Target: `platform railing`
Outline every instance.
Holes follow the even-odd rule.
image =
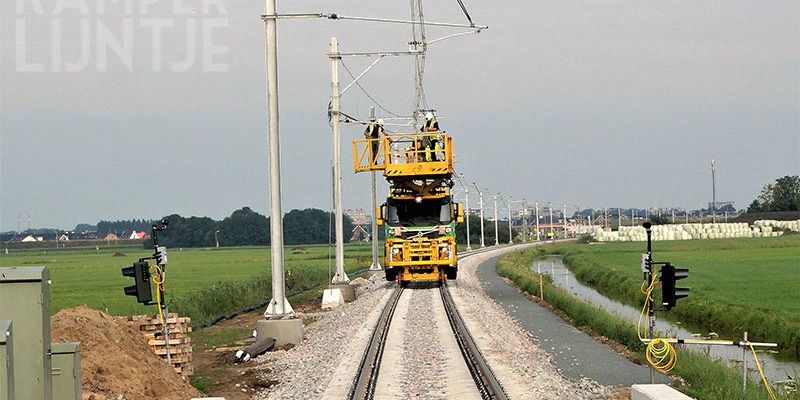
[[[376,139],[357,139],[353,141],[353,159],[355,172],[361,172],[383,170],[385,176],[424,175],[444,175],[453,173],[453,156],[452,137],[440,132],[430,132],[428,133],[400,134],[392,134]]]

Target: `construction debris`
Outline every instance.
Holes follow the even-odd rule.
[[[53,341],[81,342],[81,363],[82,399],[107,400],[123,398],[127,400],[148,400],[152,399],[181,400],[202,395],[163,361],[153,353],[146,338],[122,317],[114,317],[92,308],[83,306],[62,310],[53,316],[51,324]]]

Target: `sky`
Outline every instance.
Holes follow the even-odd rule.
[[[458,172],[489,193],[577,207],[704,207],[711,199],[710,159],[717,163],[717,200],[734,200],[738,208],[746,207],[766,183],[800,169],[800,1],[582,1],[554,2],[511,0],[500,2],[469,0],[464,2],[476,23],[490,25],[488,30],[430,45],[425,77],[426,98],[438,115],[441,127],[454,136]],[[32,227],[73,228],[76,224],[130,218],[155,218],[174,213],[222,218],[244,205],[266,214],[269,208],[263,2],[223,0],[53,0],[17,0],[0,4],[0,230],[15,230],[19,214],[25,229],[29,213]],[[330,171],[332,140],[326,112],[330,93],[330,61],[326,55],[331,35],[338,37],[341,51],[407,50],[409,26],[317,19],[278,21],[278,47],[283,211],[311,207],[331,209]],[[362,79],[362,86],[387,110],[406,115],[413,109],[413,70],[410,58],[385,58]],[[278,0],[279,12],[337,13],[343,15],[408,18],[408,2]],[[350,140],[361,137],[362,126],[343,126],[344,207],[369,208],[369,176],[352,174]],[[455,0],[424,3],[428,21],[467,22]],[[355,86],[342,98],[343,112],[364,118],[373,102]],[[365,58],[346,58],[345,65],[356,75],[372,61]],[[452,29],[428,28],[429,39],[456,32]],[[344,86],[350,80],[344,68],[340,74]]]

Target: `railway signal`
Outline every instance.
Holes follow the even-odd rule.
[[[666,310],[669,310],[676,305],[677,300],[683,298],[688,297],[691,288],[677,287],[676,284],[677,281],[688,277],[688,268],[678,268],[666,262],[661,268],[662,296],[662,304]]]
[[[148,261],[139,260],[131,266],[122,268],[122,275],[128,277],[134,278],[134,284],[129,286],[124,287],[124,294],[131,296],[137,296],[137,302],[147,305],[152,303],[152,292],[150,282],[151,275],[150,274]]]

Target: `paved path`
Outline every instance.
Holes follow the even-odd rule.
[[[565,376],[571,379],[586,377],[593,379],[601,384],[616,386],[629,386],[636,383],[649,383],[649,368],[634,363],[615,352],[608,346],[599,342],[565,322],[545,308],[531,301],[505,282],[496,272],[497,256],[481,264],[477,270],[477,275],[487,294],[501,306],[508,314],[517,319],[521,326],[535,337],[542,348],[552,354],[555,364]],[[657,383],[669,383],[667,377],[657,374]]]

